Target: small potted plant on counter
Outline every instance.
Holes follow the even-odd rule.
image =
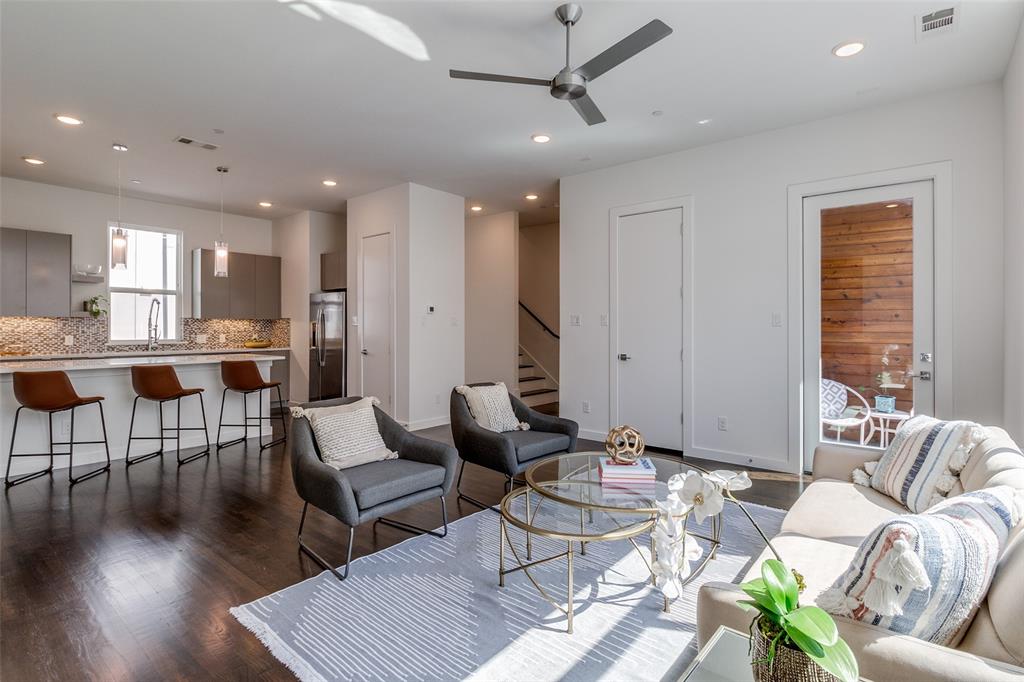
[[[107,299],[105,295],[100,294],[92,297],[85,301],[84,309],[94,318],[98,318],[107,313],[106,305]]]
[[[762,682],[857,682],[859,673],[857,663],[850,648],[840,637],[832,616],[817,606],[799,606],[799,595],[803,588],[802,577],[789,569],[778,559],[767,559],[761,564],[762,577],[742,584],[741,589],[752,599],[740,601],[746,606],[759,612],[751,624],[752,665],[755,679]]]

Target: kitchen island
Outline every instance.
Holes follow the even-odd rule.
[[[193,354],[41,360],[17,360],[0,362],[0,447],[2,466],[6,469],[11,443],[14,415],[19,405],[13,394],[13,372],[63,370],[67,373],[78,394],[84,396],[103,396],[111,460],[125,459],[130,416],[135,395],[132,385],[130,368],[135,365],[169,364],[175,367],[182,386],[202,388],[210,446],[216,442],[218,418],[224,386],[220,378],[220,362],[225,361],[254,360],[265,378],[269,379],[273,361],[286,360],[284,356],[249,353],[212,354]],[[23,410],[20,417],[15,452],[46,452],[47,448],[47,414]],[[76,410],[75,440],[102,440],[102,431],[97,407],[87,406]],[[135,419],[134,435],[158,435],[158,403],[140,400]],[[105,455],[102,444],[75,446],[75,466],[103,462]],[[186,398],[181,401],[182,426],[201,426],[203,422],[198,398]],[[228,392],[224,406],[224,422],[238,424],[242,422],[242,395]],[[11,476],[46,467],[45,458],[18,458],[12,463]],[[70,412],[54,414],[54,440],[69,440]],[[181,433],[183,449],[205,445],[202,431],[187,431]],[[225,442],[242,437],[244,431],[239,427],[224,427],[220,439]],[[153,450],[155,441],[134,441],[132,455]],[[165,406],[164,426],[174,426],[175,412],[174,406]],[[265,393],[260,408],[260,415],[269,416],[270,396]],[[54,468],[67,468],[69,459],[55,456]],[[271,433],[271,423],[262,419],[260,433],[267,436]],[[173,453],[174,441],[165,441],[165,452]],[[250,439],[258,436],[255,424],[249,430]],[[254,398],[250,398],[250,415],[254,412]],[[57,446],[56,450],[66,453],[67,446]]]

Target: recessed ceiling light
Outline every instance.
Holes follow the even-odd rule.
[[[665,113],[661,110],[654,110],[651,112],[651,116],[655,117],[659,117],[663,115]]]
[[[112,144],[112,150],[119,152],[128,152],[128,147],[124,144],[116,142]]]
[[[141,180],[137,179],[131,179],[130,182],[134,184],[141,184],[142,182]]]
[[[529,194],[525,195],[525,199],[531,201],[538,199],[538,195],[530,193],[532,194]]]
[[[265,208],[269,208],[273,206],[272,202],[262,201],[260,203],[259,201],[259,206]]]
[[[23,156],[22,160],[31,165],[43,165],[45,162],[41,159],[35,157],[27,156]]]
[[[539,144],[547,143],[551,140],[550,136],[545,134],[535,134],[530,137],[536,143],[541,143]]]
[[[483,207],[479,205],[474,205],[470,207],[470,210],[475,212],[479,212],[483,210]]]
[[[333,180],[327,179],[326,179],[322,181],[322,185],[329,187],[333,187],[337,185],[337,182]]]
[[[861,52],[865,47],[863,43],[859,42],[849,42],[839,44],[832,49],[832,52],[835,56],[843,58],[853,56]]]
[[[709,124],[712,120],[713,119],[707,118],[704,119],[701,119],[697,121],[698,126],[699,125],[705,125]]]
[[[888,209],[895,208],[896,208],[900,205],[897,203],[890,203],[885,206],[885,208],[890,208]]]
[[[54,118],[61,123],[72,126],[78,126],[83,124],[82,120],[70,115],[66,114],[54,114]]]

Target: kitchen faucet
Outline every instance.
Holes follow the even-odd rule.
[[[147,350],[152,351],[157,347],[159,338],[158,319],[160,304],[160,300],[154,297],[151,302],[148,318],[147,327]]]

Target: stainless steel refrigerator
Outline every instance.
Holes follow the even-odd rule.
[[[310,294],[310,314],[311,326],[310,330],[309,397],[311,401],[347,396],[346,369],[346,293],[342,291]]]

